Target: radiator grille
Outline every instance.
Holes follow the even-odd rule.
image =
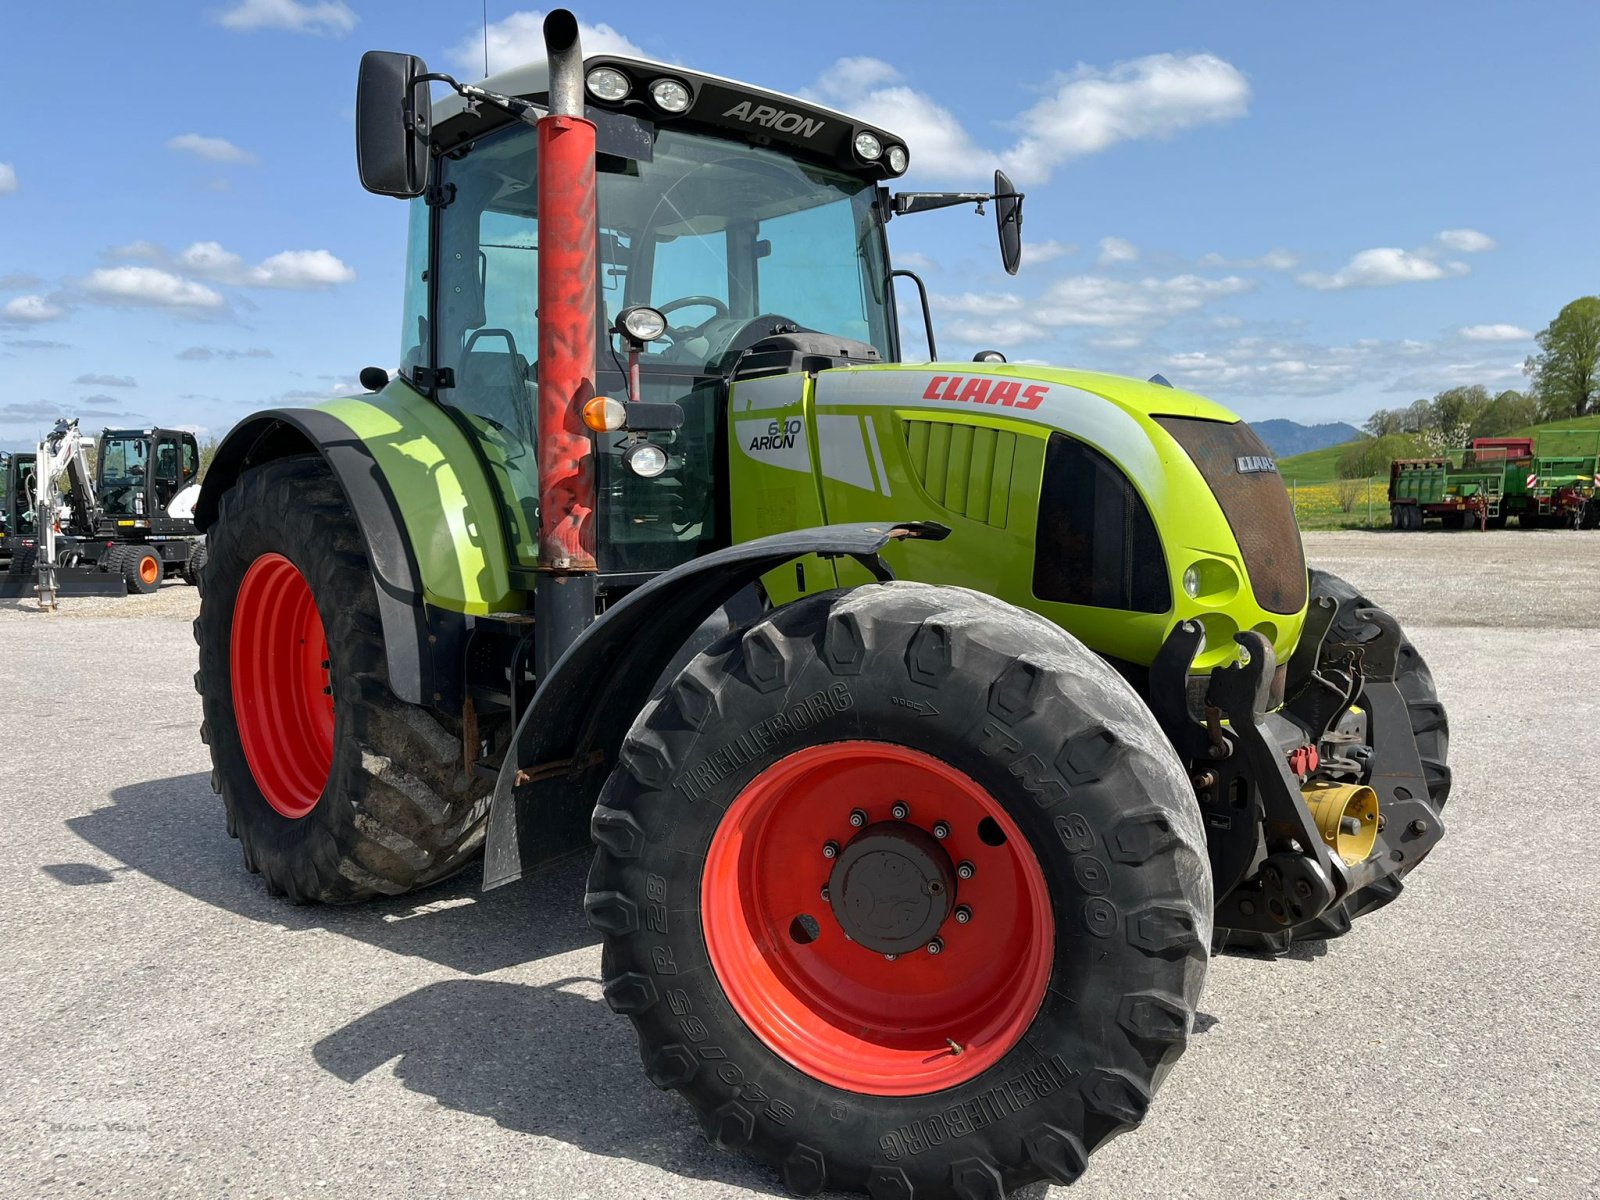
[[[1307,576],[1302,546],[1290,498],[1276,469],[1240,470],[1241,465],[1257,466],[1272,459],[1271,452],[1246,423],[1168,416],[1154,418],[1187,452],[1214,493],[1239,545],[1256,599],[1265,610],[1282,614],[1298,613],[1307,600]]]
[[[909,463],[921,486],[936,503],[969,519],[998,528],[1006,527],[1017,436],[1009,432],[962,424],[909,420],[903,422]]]

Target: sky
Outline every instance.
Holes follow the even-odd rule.
[[[896,219],[889,228],[896,261],[927,279],[944,359],[997,347],[1012,358],[1167,379],[1220,401],[1249,419],[1352,420],[1460,384],[1518,387],[1533,337],[1570,299],[1600,291],[1600,148],[1593,131],[1600,100],[1600,4],[1572,3],[1100,3],[811,0],[805,5],[611,3],[575,5],[590,52],[626,50],[824,101],[904,135],[913,157],[905,188],[981,190],[1002,164],[1026,193],[1024,267],[1015,279],[1000,270],[992,220],[958,208]],[[0,39],[11,115],[0,128],[0,446],[32,441],[62,413],[100,425],[157,423],[219,436],[252,410],[356,391],[359,368],[397,361],[406,205],[361,190],[353,157],[354,76],[364,49],[407,50],[464,79],[483,74],[482,0],[159,0],[28,4],[0,4]],[[540,11],[488,0],[489,50],[495,70],[537,56]]]

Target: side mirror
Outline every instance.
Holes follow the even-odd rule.
[[[996,170],[994,180],[995,207],[998,235],[1003,266],[1008,274],[1016,275],[1020,264],[1022,246],[1021,235],[1023,194],[1016,192],[1011,181],[1003,171]]]
[[[412,55],[383,51],[366,51],[360,62],[356,102],[356,149],[358,170],[362,185],[372,193],[411,199],[425,192],[430,178],[431,99],[425,62]]]

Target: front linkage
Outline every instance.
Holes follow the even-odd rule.
[[[1242,940],[1270,948],[1288,948],[1287,934],[1324,937],[1345,934],[1354,918],[1388,903],[1401,892],[1400,877],[1417,865],[1443,836],[1444,826],[1430,793],[1396,668],[1405,636],[1393,618],[1377,608],[1359,608],[1354,616],[1373,636],[1357,643],[1328,640],[1339,604],[1323,595],[1311,601],[1302,639],[1286,670],[1280,672],[1271,642],[1253,630],[1237,634],[1241,661],[1214,671],[1203,694],[1204,724],[1190,714],[1189,667],[1204,647],[1204,632],[1196,621],[1176,626],[1150,670],[1151,707],[1190,771],[1206,825],[1216,891],[1216,944],[1226,947],[1233,932],[1258,936]],[[1375,793],[1376,805],[1365,805],[1356,794],[1364,787]],[[1375,823],[1376,831],[1360,829],[1363,820]],[[1348,810],[1338,801],[1354,797]]]

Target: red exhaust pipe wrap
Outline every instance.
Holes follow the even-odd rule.
[[[581,115],[582,60],[575,18],[561,9],[548,15],[544,30],[550,61],[551,113],[538,123],[538,206],[539,210],[538,309],[539,392],[536,423],[540,503],[539,570],[563,573],[596,572],[594,523],[595,485],[592,435],[582,421],[582,406],[595,395],[597,264],[595,126]]]

